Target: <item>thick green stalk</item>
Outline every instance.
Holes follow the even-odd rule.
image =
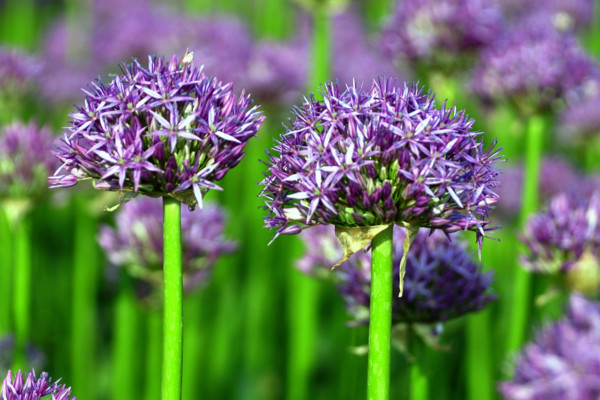
[[[113,374],[113,398],[133,399],[139,396],[139,386],[137,370],[139,370],[138,359],[138,324],[137,301],[135,291],[130,277],[126,271],[122,270],[120,275],[120,288],[115,305],[114,332],[113,366],[112,370]]]
[[[390,383],[390,358],[392,297],[393,273],[393,224],[377,235],[372,242],[371,293],[369,320],[368,378],[367,383],[368,400],[388,400]]]
[[[273,38],[281,38],[285,36],[289,30],[291,23],[290,13],[291,9],[289,2],[286,0],[256,0],[252,11],[255,30],[258,35]]]
[[[0,279],[0,336],[12,330],[12,297],[13,275],[12,260],[12,234],[4,205],[0,209],[0,275],[3,279]]]
[[[315,90],[326,81],[330,78],[331,63],[330,59],[331,23],[329,15],[323,10],[315,10],[313,18],[312,57],[313,62],[310,75],[309,88]]]
[[[492,400],[494,397],[494,381],[492,368],[493,364],[491,351],[492,347],[490,338],[492,334],[490,326],[490,309],[471,315],[467,318],[466,339],[467,375],[467,385],[468,395],[470,400]]]
[[[412,328],[409,328],[408,339],[408,349],[412,357],[415,357],[410,364],[410,400],[427,400],[429,397],[428,379],[426,369],[426,355],[427,349],[423,341],[415,332]]]
[[[181,204],[176,200],[169,197],[163,197],[164,223],[164,311],[162,383],[162,400],[181,400],[183,342],[183,287],[182,264],[181,227]]]
[[[520,217],[520,226],[524,227],[528,217],[536,210],[539,202],[538,186],[545,125],[543,117],[538,115],[529,116],[527,124],[525,165],[522,195],[522,207]],[[517,267],[515,271],[514,281],[513,304],[512,308],[513,314],[511,321],[512,326],[508,334],[508,352],[516,352],[522,345],[525,338],[531,293],[531,274],[523,268]]]
[[[160,310],[149,310],[146,315],[147,342],[146,343],[145,378],[144,387],[145,389],[144,400],[159,400],[161,388],[161,374],[162,354],[161,350],[162,340],[162,316]]]
[[[204,337],[207,336],[207,324],[204,317],[203,312],[206,308],[204,302],[205,298],[200,296],[201,293],[196,293],[191,297],[187,297],[184,306],[184,318],[186,322],[184,328],[184,339],[186,350],[183,356],[183,361],[184,369],[183,374],[182,395],[183,399],[191,399],[199,397],[201,380],[206,375],[202,374],[198,374],[198,369],[207,364],[205,347],[203,347],[204,341]]]
[[[3,6],[0,10],[0,33],[2,37],[0,41],[4,45],[10,45],[22,47],[30,49],[34,48],[37,27],[36,20],[36,5],[34,0],[8,0],[4,2]]]
[[[89,204],[86,195],[74,195],[75,217],[74,252],[71,329],[71,377],[70,381],[79,398],[94,399],[96,391],[94,385],[97,368],[96,351],[95,353],[97,325],[96,327],[96,300],[98,264],[98,247],[96,239],[97,231],[97,221],[87,208]]]
[[[31,266],[30,223],[29,219],[25,214],[20,220],[15,223],[13,227],[14,247],[14,284],[13,297],[14,310],[15,350],[13,364],[13,370],[23,369],[27,369],[26,350],[26,346],[30,336],[31,280]]]

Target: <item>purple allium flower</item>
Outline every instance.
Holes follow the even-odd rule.
[[[47,189],[47,178],[51,171],[57,164],[51,153],[52,145],[54,140],[48,128],[38,126],[34,121],[27,124],[15,122],[10,125],[0,128],[0,198],[33,198],[38,196]]]
[[[295,112],[295,118],[274,148],[278,155],[269,153],[268,172],[262,183],[265,187],[261,194],[266,200],[266,227],[278,227],[277,234],[295,234],[308,225],[331,224],[343,227],[355,227],[402,223],[452,232],[460,230],[475,230],[480,241],[489,225],[486,219],[491,205],[498,200],[493,190],[497,183],[494,164],[502,159],[493,145],[486,149],[476,139],[482,133],[471,131],[473,121],[464,112],[444,106],[436,110],[432,94],[423,93],[417,85],[400,87],[392,80],[381,79],[374,82],[369,91],[354,85],[341,92],[338,85],[327,83],[322,91],[323,101],[317,100],[311,95]]]
[[[35,78],[39,70],[39,66],[33,58],[26,55],[16,49],[4,48],[0,47],[0,93],[7,91],[12,92],[30,84]]]
[[[71,397],[71,388],[67,388],[64,384],[59,385],[60,380],[53,383],[46,372],[42,372],[39,379],[34,372],[28,372],[25,380],[20,369],[14,377],[10,369],[6,377],[3,382],[1,392],[1,396],[2,400],[41,400],[46,399],[46,396],[51,396],[51,400],[76,400],[76,397]]]
[[[247,140],[255,135],[264,118],[244,93],[238,97],[233,92],[232,84],[224,84],[213,78],[209,78],[193,65],[191,54],[187,54],[180,62],[174,56],[169,62],[152,55],[146,68],[136,61],[128,65],[122,65],[122,75],[116,75],[109,85],[99,80],[89,86],[83,106],[77,107],[77,112],[71,114],[71,127],[59,146],[57,156],[63,164],[50,180],[52,187],[68,187],[83,179],[92,179],[97,189],[129,191],[155,196],[171,196],[188,205],[202,204],[203,193],[210,189],[221,189],[214,182],[223,178],[229,169],[237,165],[244,155],[243,150]]]
[[[594,7],[593,0],[504,0],[499,3],[512,21],[513,26],[520,24],[535,24],[535,29],[543,30],[549,28],[561,31],[574,30],[578,30],[591,24],[594,11]]]
[[[245,80],[247,86],[254,96],[261,100],[276,105],[283,103],[291,103],[300,97],[300,93],[306,86],[308,71],[308,58],[309,50],[307,44],[297,39],[291,42],[280,42],[264,41],[259,43],[254,49]]]
[[[402,244],[405,234],[403,229],[395,226],[394,237],[394,291],[392,317],[394,323],[430,323],[443,322],[465,314],[483,309],[487,303],[495,298],[487,292],[492,280],[492,273],[483,273],[479,264],[475,262],[462,243],[452,242],[441,233],[435,231],[431,236],[425,230],[421,230],[412,245],[407,260],[403,297],[398,297],[399,267],[403,253]],[[340,292],[350,313],[358,320],[365,318],[368,311],[370,299],[370,279],[371,257],[369,253],[359,251],[333,271]],[[342,249],[337,241],[332,227],[324,226],[317,226],[304,231],[301,235],[307,246],[306,254],[297,264],[298,268],[309,274],[318,274],[328,269],[342,255]]]
[[[562,192],[572,194],[583,193],[589,185],[587,179],[568,162],[563,158],[559,156],[548,156],[543,158],[540,169],[539,186],[538,186],[540,198],[544,199],[548,199]],[[497,192],[502,201],[498,203],[498,206],[495,212],[496,216],[501,215],[505,217],[513,217],[517,215],[521,209],[523,180],[523,168],[521,164],[506,164],[501,168],[501,173],[499,177],[500,184]]]
[[[591,96],[569,104],[562,114],[560,120],[560,124],[557,129],[558,137],[562,144],[573,146],[573,145],[586,146],[592,145],[590,141],[596,141],[600,140],[600,111],[600,93],[596,93],[596,96]]]
[[[332,17],[332,80],[337,80],[342,84],[351,84],[354,80],[358,82],[369,82],[381,76],[392,76],[398,73],[392,61],[378,52],[377,48],[370,41],[363,23],[355,12],[347,11]]]
[[[125,268],[135,277],[157,286],[162,286],[163,246],[163,215],[162,202],[158,199],[144,197],[132,201],[124,205],[116,218],[116,229],[106,225],[101,227],[99,241],[109,260],[115,266]],[[225,216],[221,208],[215,205],[207,204],[203,209],[192,211],[183,207],[181,217],[184,278],[184,288],[189,291],[207,280],[215,263],[221,255],[232,252],[236,247],[234,243],[226,240],[223,235]]]
[[[528,25],[514,31],[485,50],[482,54],[480,65],[473,72],[471,87],[475,93],[487,101],[511,100],[527,112],[550,108],[556,100],[563,98],[570,91],[582,85],[593,76],[595,70],[594,63],[577,44],[576,38],[570,35],[559,34],[550,30],[536,30]]]
[[[570,297],[567,313],[565,317],[538,332],[534,341],[525,346],[517,360],[515,375],[513,379],[500,385],[500,391],[506,400],[535,400],[539,399],[550,400],[566,399],[581,400],[594,400],[600,398],[600,354],[597,350],[600,346],[600,304],[586,300],[583,296],[574,294]]]
[[[596,192],[588,199],[578,198],[564,194],[560,194],[551,199],[546,210],[531,217],[526,224],[525,231],[521,238],[522,242],[529,248],[529,254],[522,256],[522,262],[525,267],[537,273],[554,273],[561,272],[566,274],[567,284],[570,288],[587,293],[596,293],[600,284],[600,192]]]
[[[420,62],[431,65],[444,67],[450,65],[456,65],[458,57],[465,57],[496,39],[501,26],[502,21],[500,9],[495,1],[473,0],[425,0],[421,1],[397,0],[396,9],[382,33],[381,42],[385,52],[393,58],[404,57],[413,62]]]

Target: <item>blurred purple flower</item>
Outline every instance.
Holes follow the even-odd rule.
[[[47,189],[47,178],[51,171],[57,164],[51,153],[52,145],[54,140],[49,129],[40,126],[33,122],[26,124],[16,122],[0,128],[0,198],[20,199],[37,197]]]
[[[115,228],[105,225],[101,227],[98,240],[112,265],[127,269],[132,276],[146,281],[155,286],[162,287],[163,243],[163,215],[162,202],[158,199],[144,197],[125,204],[117,215]],[[225,215],[221,208],[215,205],[207,204],[202,210],[190,211],[186,206],[182,210],[181,220],[182,228],[182,242],[184,277],[184,287],[188,292],[208,280],[213,266],[221,255],[233,252],[236,247],[234,243],[225,239],[223,235],[225,220]]]
[[[393,80],[379,79],[367,90],[354,85],[341,92],[338,85],[329,83],[322,89],[323,101],[318,101],[311,95],[295,112],[295,119],[273,148],[279,155],[269,153],[268,172],[261,184],[265,186],[261,194],[266,200],[266,227],[278,227],[277,234],[295,234],[308,225],[331,224],[344,227],[356,227],[405,222],[415,226],[439,229],[449,232],[466,229],[477,231],[479,241],[489,227],[486,219],[491,206],[498,198],[493,189],[497,184],[494,164],[503,159],[493,145],[487,149],[476,139],[482,133],[471,131],[473,121],[464,112],[444,106],[436,110],[432,94],[424,94],[416,85],[399,88]]]
[[[481,48],[495,40],[502,26],[502,18],[500,9],[495,1],[473,0],[425,0],[421,1],[397,0],[395,12],[387,23],[381,37],[381,44],[386,54],[396,59],[403,57],[413,62],[423,63],[431,66],[445,68],[455,66]]]
[[[403,297],[398,297],[399,275],[399,265],[403,254],[402,245],[405,233],[403,229],[395,226],[394,239],[394,288],[392,317],[394,323],[429,323],[444,322],[470,312],[478,311],[496,297],[487,293],[492,280],[492,273],[482,273],[481,268],[466,251],[462,243],[452,242],[440,232],[434,232],[431,236],[425,230],[421,230],[411,247],[407,262]],[[370,299],[370,275],[371,257],[369,253],[359,251],[333,271],[339,290],[351,315],[360,321],[367,317]],[[302,232],[301,236],[306,244],[306,253],[297,265],[303,272],[316,275],[328,270],[342,255],[342,249],[336,239],[332,226],[317,226]]]
[[[0,94],[6,92],[13,93],[23,89],[23,88],[32,84],[35,80],[39,71],[39,64],[33,57],[29,56],[14,48],[0,47]]]
[[[8,334],[0,337],[0,370],[3,371],[8,370],[13,362],[13,355],[15,342],[13,334]],[[45,356],[37,347],[30,343],[28,343],[26,347],[26,364],[35,370],[41,368],[45,362]]]
[[[59,385],[60,380],[53,383],[46,372],[42,372],[39,379],[34,372],[28,372],[25,380],[20,369],[14,377],[10,369],[3,383],[0,395],[3,400],[42,400],[48,398],[45,396],[51,396],[51,400],[76,400],[76,397],[71,397],[71,388],[67,388],[64,384]]]
[[[555,101],[562,98],[570,91],[582,85],[593,76],[596,70],[593,62],[577,44],[576,38],[570,35],[560,34],[550,30],[539,30],[527,25],[512,31],[483,52],[480,63],[473,73],[471,83],[472,90],[486,101],[496,101],[509,100],[515,103],[526,112],[535,112],[551,107]]]
[[[560,119],[560,124],[557,129],[559,139],[563,144],[573,146],[573,145],[586,146],[592,145],[593,141],[600,140],[600,111],[600,92],[593,96],[587,97],[579,101],[569,103],[567,107],[563,112]]]
[[[83,179],[92,179],[97,189],[129,191],[134,194],[143,193],[153,196],[171,196],[188,205],[202,204],[203,193],[210,189],[221,189],[214,182],[223,178],[228,171],[240,162],[246,142],[255,135],[264,118],[248,96],[243,94],[238,97],[233,93],[232,84],[224,84],[213,78],[208,77],[193,65],[191,54],[187,54],[180,62],[175,56],[169,61],[152,55],[146,68],[136,61],[128,65],[122,65],[122,75],[116,75],[108,86],[99,80],[89,86],[83,106],[77,107],[77,112],[71,114],[71,127],[58,148],[57,156],[63,164],[50,180],[52,187],[68,187]]]
[[[551,274],[560,272],[566,274],[568,288],[595,295],[600,284],[600,191],[593,194],[589,199],[578,198],[564,194],[560,194],[552,198],[548,205],[546,210],[529,218],[523,234],[519,239],[528,247],[529,253],[520,258],[525,267],[537,273],[546,273]]]
[[[566,317],[539,331],[534,341],[525,346],[516,363],[515,378],[500,385],[500,391],[506,400],[535,400],[539,399],[550,400],[568,399],[579,400],[592,400],[600,398],[600,352],[595,350],[600,347],[600,305],[590,301],[574,293],[570,298]]]
[[[593,0],[503,0],[500,3],[505,13],[509,18],[512,25],[515,26],[526,24],[530,24],[539,30],[552,29],[560,31],[567,31],[578,30],[591,25],[594,8]]]

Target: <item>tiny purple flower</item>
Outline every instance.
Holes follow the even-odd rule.
[[[393,267],[394,287],[392,318],[394,323],[433,323],[444,322],[470,312],[478,311],[496,297],[487,292],[492,280],[492,273],[483,273],[480,266],[465,249],[464,243],[452,242],[440,232],[434,232],[431,236],[424,230],[420,231],[410,249],[407,261],[403,297],[398,297],[398,292],[400,261],[403,254],[402,245],[405,233],[401,228],[395,226]],[[365,320],[368,315],[370,299],[370,281],[371,255],[366,252],[360,252],[353,255],[333,271],[333,277],[351,315],[359,322]],[[317,226],[304,231],[301,235],[306,244],[306,252],[296,265],[304,272],[313,275],[323,274],[342,255],[342,248],[337,241],[332,226]]]
[[[24,380],[22,370],[17,371],[15,377],[9,369],[6,377],[3,382],[0,394],[2,400],[42,400],[48,398],[45,396],[51,396],[51,400],[76,400],[76,397],[71,397],[71,388],[67,388],[64,384],[59,385],[60,380],[53,383],[46,372],[42,372],[39,379],[34,372],[29,372]]]
[[[54,139],[48,129],[40,126],[33,122],[26,124],[16,122],[0,128],[0,198],[21,199],[28,199],[37,197],[47,189],[46,179],[57,163],[51,152]]]
[[[202,204],[203,194],[210,189],[222,189],[214,183],[222,178],[241,161],[246,142],[255,135],[264,118],[248,96],[243,93],[238,97],[233,92],[232,84],[224,84],[214,78],[208,77],[193,65],[191,52],[179,61],[174,55],[170,61],[154,56],[149,57],[149,64],[147,68],[136,61],[121,66],[122,74],[114,76],[108,85],[99,80],[89,85],[83,105],[77,107],[77,112],[71,114],[71,126],[59,146],[56,154],[63,164],[50,179],[51,187],[72,187],[78,180],[92,179],[97,189],[126,191],[135,194],[142,193],[152,196],[171,196],[188,205]]]
[[[105,225],[101,227],[98,240],[112,265],[126,269],[131,275],[158,287],[162,286],[163,244],[163,210],[160,200],[147,197],[143,197],[124,204],[117,216],[115,228]],[[192,211],[184,207],[181,214],[184,287],[187,292],[207,281],[214,265],[220,256],[234,251],[236,245],[223,237],[225,218],[223,210],[216,205],[206,204],[203,209]]]
[[[266,227],[278,227],[277,234],[295,234],[309,225],[330,224],[346,228],[401,223],[453,232],[460,230],[477,231],[479,242],[489,228],[488,211],[498,198],[494,191],[497,172],[493,165],[503,159],[493,143],[487,150],[477,138],[482,133],[471,131],[473,121],[462,111],[444,106],[437,110],[431,93],[425,95],[417,85],[400,87],[392,80],[379,79],[374,82],[368,91],[354,84],[342,92],[337,84],[327,83],[321,93],[324,100],[317,100],[311,94],[295,112],[295,116],[287,130],[276,143],[274,149],[278,154],[269,153],[268,171],[262,184],[264,188],[261,194],[266,200]]]
[[[564,399],[583,400],[594,400],[600,398],[600,352],[596,351],[600,346],[600,304],[592,302],[577,294],[571,294],[566,317],[542,329],[538,332],[534,341],[526,345],[517,359],[515,374],[512,380],[504,382],[500,385],[500,391],[506,400],[560,400]]]

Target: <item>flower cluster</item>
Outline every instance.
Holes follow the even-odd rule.
[[[102,226],[99,235],[99,242],[111,263],[116,266],[126,268],[135,277],[160,287],[162,283],[163,247],[163,217],[162,202],[157,199],[145,197],[126,203],[116,217],[116,227]],[[235,248],[235,244],[226,240],[223,236],[225,216],[219,206],[207,204],[203,209],[194,211],[183,207],[181,217],[184,278],[184,286],[187,291],[191,290],[207,280],[215,263],[221,255],[232,252]]]
[[[230,84],[224,84],[205,75],[193,65],[191,54],[187,54],[180,62],[174,56],[169,62],[155,56],[149,58],[149,64],[146,69],[138,62],[122,65],[122,75],[116,75],[108,85],[99,80],[89,86],[83,106],[77,107],[77,112],[71,114],[71,125],[56,154],[63,164],[50,180],[53,187],[68,187],[83,179],[92,179],[97,189],[129,191],[155,196],[171,196],[191,206],[202,203],[203,193],[210,189],[220,189],[214,182],[223,178],[228,170],[240,162],[246,142],[255,135],[263,120],[257,106],[251,106],[251,98],[243,94],[237,98]]]
[[[562,272],[567,274],[567,283],[571,288],[585,292],[596,292],[600,284],[600,192],[596,192],[588,199],[584,199],[560,194],[552,198],[545,211],[531,217],[528,221],[521,239],[528,248],[530,253],[522,256],[522,262],[526,268],[539,273],[553,273]]]
[[[560,125],[558,129],[558,137],[561,142],[566,145],[585,146],[596,145],[600,139],[600,115],[597,111],[600,107],[600,94],[595,94],[597,95],[588,97],[574,103],[568,104],[561,116]]]
[[[552,107],[554,101],[562,98],[570,91],[584,84],[594,74],[594,64],[578,45],[575,37],[560,34],[552,30],[538,30],[528,25],[513,31],[483,52],[480,64],[473,73],[471,87],[475,93],[487,101],[510,100],[527,112],[534,112]]]
[[[51,396],[51,400],[76,400],[76,397],[71,397],[71,388],[67,388],[64,384],[59,386],[59,381],[52,383],[46,372],[42,372],[39,379],[34,372],[28,372],[25,381],[21,369],[17,373],[15,377],[9,369],[6,377],[3,382],[0,394],[2,400],[41,400],[46,399],[46,396]]]
[[[385,52],[395,58],[402,56],[414,62],[421,62],[436,66],[444,66],[456,64],[458,56],[467,56],[481,47],[495,40],[501,27],[502,19],[500,9],[494,1],[469,0],[427,0],[421,1],[397,0],[395,12],[382,33],[381,42]]]
[[[598,399],[600,395],[600,353],[594,350],[600,346],[600,305],[589,301],[576,293],[570,297],[567,316],[542,330],[537,335],[534,341],[526,346],[518,358],[514,377],[511,381],[501,383],[500,390],[506,400],[521,400],[542,399],[547,400],[570,399]]]
[[[492,273],[483,273],[480,266],[465,249],[464,244],[450,241],[443,233],[435,232],[430,235],[423,229],[418,234],[410,249],[407,261],[403,297],[398,297],[398,290],[400,261],[403,255],[402,244],[405,234],[403,230],[395,226],[393,266],[394,288],[392,316],[394,323],[431,323],[444,322],[470,312],[478,311],[496,297],[487,292],[492,280]],[[370,278],[371,258],[369,253],[359,252],[343,263],[334,271],[338,288],[350,313],[358,320],[363,320],[368,312],[370,301]],[[337,243],[332,227],[316,226],[303,232],[302,237],[307,245],[307,254],[298,262],[298,266],[304,273],[319,274],[322,269],[329,269],[342,253],[342,247]]]
[[[0,48],[0,92],[4,91],[11,87],[17,88],[27,84],[36,76],[39,66],[33,59],[21,53],[14,49]]]
[[[47,188],[46,180],[52,168],[56,166],[56,161],[51,153],[52,145],[54,140],[49,130],[32,122],[25,124],[16,122],[0,129],[0,198],[23,199],[35,198]]]
[[[322,91],[323,101],[305,97],[302,107],[295,109],[295,119],[273,148],[279,155],[269,154],[268,171],[262,185],[267,208],[266,227],[278,227],[277,234],[295,234],[308,225],[331,224],[343,227],[356,227],[389,224],[400,222],[452,232],[460,230],[476,230],[479,241],[489,227],[486,218],[491,205],[498,200],[493,188],[497,185],[495,163],[502,159],[493,145],[487,149],[476,139],[482,133],[471,131],[473,121],[463,112],[443,105],[441,109],[436,108],[431,94],[425,94],[416,86],[397,86],[395,81],[381,79],[374,82],[369,91],[354,84],[341,93],[338,85],[327,83]]]
[[[591,24],[594,9],[593,0],[505,0],[500,3],[506,13],[510,17],[514,18],[513,24],[535,23],[536,29],[553,29],[561,31],[569,31],[581,29]]]

